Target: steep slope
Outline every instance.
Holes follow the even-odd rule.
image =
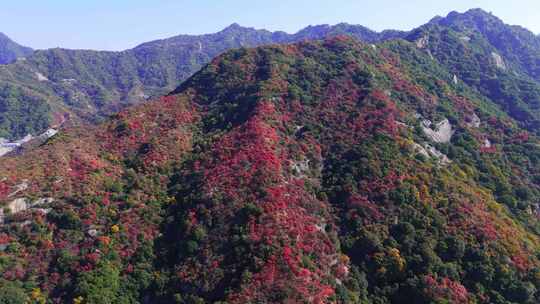
[[[491,45],[508,61],[518,66],[534,79],[540,80],[540,40],[531,32],[523,27],[505,24],[503,21],[495,16],[480,9],[473,9],[461,14],[454,12],[450,13],[446,18],[434,19],[431,23],[446,27],[458,31],[466,30],[469,31],[476,31],[482,34]]]
[[[454,84],[452,74],[407,41],[394,41],[373,47],[348,38],[338,37],[324,41],[234,50],[221,55],[168,96],[121,112],[98,127],[70,126],[33,151],[0,160],[0,199],[4,204],[0,234],[0,296],[20,301],[93,303],[536,303],[540,281],[539,268],[538,184],[540,152],[538,138],[527,133],[499,107],[462,83]]]
[[[540,132],[540,80],[539,76],[540,56],[540,42],[534,34],[524,28],[504,24],[500,19],[479,9],[475,9],[462,14],[454,12],[443,18],[436,18],[427,24],[411,32],[405,39],[416,42],[419,48],[423,49],[445,66],[456,75],[456,81],[464,81],[469,85],[475,87],[483,94],[499,104],[508,113],[529,130],[536,133]]]
[[[30,48],[26,47],[20,45],[13,41],[3,33],[0,32],[0,64],[7,64],[12,62],[19,58],[25,57],[30,55],[34,51]]]

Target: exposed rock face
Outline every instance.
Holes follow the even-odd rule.
[[[44,81],[48,81],[49,79],[42,74],[38,72],[35,73],[35,74],[38,80],[38,81],[42,82]]]
[[[423,36],[423,37],[419,39],[416,41],[416,45],[419,49],[423,49],[427,47],[429,42],[429,37],[427,36]]]
[[[25,210],[28,209],[29,206],[28,201],[26,198],[19,198],[10,202],[9,204],[5,207],[9,209],[12,214],[17,213]]]
[[[413,143],[413,147],[416,153],[417,153],[424,156],[424,157],[429,158],[430,156],[429,152],[422,146],[421,145],[417,143]]]
[[[7,154],[12,151],[13,151],[14,148],[10,147],[8,147],[0,145],[0,156],[6,155]]]
[[[506,70],[507,68],[507,67],[502,57],[498,54],[494,52],[491,53],[491,54],[494,62],[498,69]]]
[[[413,147],[416,153],[420,154],[427,158],[431,158],[432,157],[436,159],[437,159],[438,163],[442,165],[445,165],[451,163],[451,161],[446,155],[439,151],[434,147],[428,144],[425,144],[425,147],[417,143],[413,143]]]
[[[434,147],[430,145],[426,145],[427,150],[436,158],[437,158],[440,164],[445,165],[451,163],[451,161],[446,155],[439,151]]]
[[[12,197],[21,192],[26,190],[29,186],[28,180],[23,180],[22,183],[19,184],[14,187],[14,191],[8,195],[8,197]]]
[[[4,211],[5,210],[10,214],[14,214],[25,210],[28,209],[28,200],[25,198],[19,198],[12,201],[2,208],[0,210],[0,224],[4,223],[5,216]]]
[[[33,202],[32,202],[27,198],[18,198],[13,200],[6,205],[0,208],[0,224],[3,223],[6,215],[3,210],[7,210],[9,214],[15,214],[26,210],[30,208],[41,206],[52,203],[55,200],[52,198],[41,198]],[[47,214],[50,209],[37,208],[34,210]]]
[[[41,133],[40,137],[49,138],[57,134],[58,132],[59,131],[51,128],[49,129],[42,134]]]
[[[97,229],[89,229],[87,232],[88,235],[92,237],[96,237],[99,233]]]
[[[35,206],[41,205],[48,204],[52,203],[54,200],[55,199],[48,197],[50,198],[41,198],[35,201],[32,205]]]
[[[446,143],[450,142],[451,138],[454,133],[454,131],[448,119],[444,119],[444,120],[436,124],[434,129],[431,128],[432,123],[428,120],[422,120],[422,128],[426,136],[434,142],[439,143]]]
[[[25,144],[29,142],[37,139],[43,141],[57,134],[59,130],[50,128],[48,130],[36,137],[29,134],[23,138],[19,140],[13,142],[9,142],[1,137],[0,140],[0,157],[5,155],[11,152],[16,150],[21,147]]]
[[[28,134],[28,135],[21,139],[13,142],[9,142],[6,140],[2,138],[0,138],[0,157],[4,155],[13,151],[23,145],[23,144],[28,142],[33,139],[32,135]]]
[[[481,124],[481,121],[479,117],[474,113],[471,116],[467,117],[467,126],[475,128],[479,128]]]
[[[306,157],[306,159],[299,161],[293,162],[291,167],[296,176],[305,176],[305,174],[309,172],[310,167],[309,166],[310,161]]]

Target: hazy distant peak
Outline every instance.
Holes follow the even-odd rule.
[[[5,64],[10,63],[14,61],[18,58],[25,57],[31,54],[33,51],[31,48],[22,46],[18,44],[12,40],[4,33],[0,32],[0,64]]]

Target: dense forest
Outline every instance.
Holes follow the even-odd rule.
[[[507,303],[538,303],[540,286],[540,231],[538,201],[540,194],[540,147],[534,124],[521,120],[496,96],[486,94],[456,66],[446,63],[441,49],[447,36],[442,35],[426,44],[399,39],[369,45],[343,34],[320,41],[230,50],[216,58],[168,95],[124,110],[95,127],[72,123],[36,149],[0,159],[0,201],[5,203],[0,219],[0,303]],[[534,81],[534,75],[506,59],[507,67],[523,73],[512,82]],[[500,62],[485,62],[498,72]]]

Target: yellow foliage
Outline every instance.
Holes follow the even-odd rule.
[[[429,201],[430,196],[428,187],[424,184],[423,183],[420,187],[420,191],[419,196],[427,203],[428,199]],[[416,196],[416,193],[415,194]]]
[[[120,231],[120,227],[118,225],[115,225],[111,226],[111,232],[114,233],[118,233]]]
[[[389,254],[391,258],[392,257],[397,265],[399,270],[401,271],[404,269],[405,265],[405,261],[402,256],[401,258],[400,252],[397,248],[393,248],[389,250]]]
[[[41,288],[34,288],[32,291],[30,296],[33,301],[39,303],[45,303],[46,301],[46,300],[40,289]]]
[[[420,202],[421,200],[422,202],[421,198],[420,193],[417,188],[416,186],[412,186],[412,191],[414,196],[416,200]]]
[[[34,288],[31,293],[31,297],[32,299],[36,299],[40,297],[41,297],[41,290],[38,288]]]
[[[73,304],[82,304],[84,300],[85,299],[81,296],[79,296],[73,299]]]
[[[350,259],[347,255],[341,254],[340,257],[340,261],[345,264],[348,264],[349,263]]]
[[[457,174],[453,175],[456,176],[460,178],[461,179],[466,179],[468,176],[466,172],[460,169],[456,169],[455,172]]]

